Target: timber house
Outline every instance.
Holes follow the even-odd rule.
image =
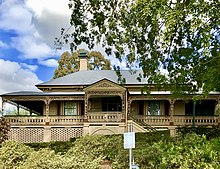
[[[22,142],[35,142],[62,141],[88,134],[121,134],[127,131],[131,123],[135,132],[145,132],[157,130],[169,130],[174,133],[176,127],[181,126],[192,125],[193,121],[198,125],[214,126],[220,124],[220,120],[219,116],[215,115],[215,107],[220,99],[220,94],[216,92],[211,93],[208,97],[196,105],[195,110],[195,115],[193,115],[193,107],[192,94],[185,98],[174,98],[169,91],[159,91],[153,88],[149,95],[144,94],[141,91],[146,83],[145,77],[138,81],[137,78],[143,71],[137,71],[132,73],[128,70],[121,70],[122,78],[125,78],[125,82],[122,86],[118,84],[118,77],[114,70],[87,70],[87,60],[85,55],[80,57],[80,71],[36,85],[40,92],[18,92],[8,93],[1,95],[2,99],[2,110],[4,118],[10,123],[11,127],[9,134],[9,139],[14,140],[18,140]],[[8,115],[4,110],[4,104],[7,102],[18,106],[17,115]],[[19,115],[19,107],[24,107],[29,111],[29,115]]]

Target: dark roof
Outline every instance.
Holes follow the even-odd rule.
[[[56,85],[90,85],[103,79],[107,79],[115,83],[118,83],[118,77],[115,71],[113,70],[83,70],[59,78],[50,80],[50,81],[35,85],[41,87],[39,86]],[[142,74],[144,73],[141,71],[136,71],[122,70],[121,72],[122,78],[125,78],[125,84],[146,84],[146,78],[142,78],[141,82],[137,80],[137,79],[141,73]]]
[[[75,95],[82,95],[85,93],[83,92],[43,92],[27,91],[20,91],[18,92],[14,92],[2,94],[1,96],[54,96],[52,95],[58,96]]]

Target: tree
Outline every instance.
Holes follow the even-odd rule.
[[[56,78],[64,76],[71,73],[75,72],[79,70],[79,57],[78,57],[81,50],[77,50],[79,51],[74,52],[71,54],[68,52],[64,52],[58,62],[59,64],[57,69],[55,70],[53,79],[54,78]],[[109,60],[104,58],[104,57],[100,52],[94,51],[90,51],[92,52],[88,52],[88,69],[91,70],[109,70],[111,69],[111,65]]]
[[[124,56],[127,60],[127,64],[129,68],[133,63],[137,63],[143,70],[144,76],[148,76],[148,83],[156,83],[187,84],[196,83],[198,88],[202,88],[207,92],[211,90],[219,90],[220,82],[220,74],[218,70],[220,69],[220,21],[219,16],[220,6],[220,2],[215,0],[151,0],[83,0],[70,0],[69,7],[72,11],[70,23],[74,31],[68,34],[63,28],[61,32],[64,41],[70,44],[71,49],[84,42],[92,49],[95,45],[101,43],[108,55],[114,54],[119,60]],[[159,72],[163,69],[169,72],[165,75],[161,75]],[[61,38],[56,41],[62,43]],[[179,86],[173,90],[180,88]]]
[[[10,124],[4,119],[6,118],[1,117],[0,120],[0,144],[6,140],[8,139],[8,134],[10,130]]]

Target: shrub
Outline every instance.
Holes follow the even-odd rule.
[[[37,151],[43,148],[49,148],[50,150],[54,150],[56,154],[57,153],[65,154],[72,146],[73,148],[74,142],[72,141],[52,141],[54,142],[49,142],[33,143],[27,143],[25,144],[32,148],[36,151]]]
[[[50,148],[38,149],[35,150],[20,143],[5,141],[0,149],[0,168],[8,169],[13,168],[25,169],[28,168],[38,169],[42,168],[47,169],[85,169],[99,169],[101,161],[107,159],[113,162],[113,169],[121,169],[128,168],[129,151],[123,148],[123,135],[116,135],[106,136],[100,135],[90,136],[89,135],[78,138],[71,146],[67,152],[58,153]],[[170,138],[168,132],[167,135],[162,132],[154,133],[136,133],[136,147],[133,151],[135,163],[139,165],[141,169],[152,169],[156,168],[161,169],[173,169],[177,168],[181,169],[190,168],[219,168],[220,164],[220,138],[208,140],[205,135],[197,135],[194,133],[185,135],[180,137]],[[56,145],[55,147],[61,144],[61,142],[52,142],[51,144],[47,143],[41,145],[46,146]],[[36,147],[39,148],[39,144],[36,144]],[[70,147],[70,142],[66,142]],[[63,147],[69,147],[67,146],[63,145]],[[62,144],[66,144],[63,141]]]
[[[165,142],[161,141],[152,145],[152,150],[155,150],[153,151],[149,151],[150,154],[155,155],[155,152],[157,152],[157,158],[152,158],[153,162],[148,159],[150,161],[149,163],[151,167],[150,168],[164,168],[168,169],[179,168],[216,168],[220,165],[219,160],[220,160],[219,155],[219,151],[214,150],[214,144],[206,139],[205,136],[199,136],[195,134],[188,134],[184,136],[186,137],[178,138],[174,139],[174,140],[169,142]],[[149,168],[149,166],[148,167],[143,165],[144,166],[140,168]]]
[[[193,128],[191,127],[193,126],[186,126],[182,127],[178,127],[177,129],[177,133],[181,135],[182,136],[183,136],[189,133],[196,133],[198,135],[205,135],[207,139],[218,138],[220,135],[220,127],[218,126],[206,127],[208,126],[200,126]]]
[[[6,140],[8,139],[8,133],[10,130],[10,125],[3,117],[1,118],[0,119],[0,143],[1,143]]]
[[[0,168],[9,168],[7,169],[14,168],[16,166],[18,166],[25,161],[28,157],[33,151],[34,150],[27,146],[26,146],[23,144],[18,142],[12,141],[6,141],[2,143],[2,147],[0,149]]]
[[[65,157],[62,156],[57,154],[53,151],[49,149],[45,148],[47,149],[41,149],[37,151],[33,151],[25,161],[19,168],[20,169],[55,169],[61,169],[65,168],[63,167],[65,163]]]
[[[123,148],[123,137],[120,135],[115,135],[109,136],[99,135],[91,136],[87,135],[85,136],[80,138],[76,140],[73,147],[67,152],[67,156],[71,156],[73,154],[78,154],[79,159],[80,158],[85,156],[91,160],[99,159],[98,160],[96,164],[101,162],[101,160],[106,159],[107,159],[113,162],[113,166],[118,168],[124,164],[121,164],[125,158],[127,160],[124,155],[125,150]]]

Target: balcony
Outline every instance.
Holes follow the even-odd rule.
[[[87,114],[88,122],[121,122],[124,118],[125,120],[124,114],[120,112],[91,112]]]
[[[77,125],[81,124],[82,125],[84,120],[84,116],[48,116],[50,117],[42,116],[5,116],[6,120],[10,123],[11,126],[42,126],[48,123],[50,125],[56,126],[57,125]]]
[[[133,115],[137,121],[138,122],[143,122],[151,126],[169,126],[171,123],[175,126],[187,126],[192,125],[193,121],[193,116],[172,116],[174,117],[168,116],[151,116],[137,115]],[[218,125],[219,122],[220,124],[220,120],[218,116],[195,116],[195,124],[198,125],[204,125],[209,126]]]
[[[83,125],[84,121],[86,121],[90,123],[95,123],[122,122],[125,118],[124,114],[120,112],[89,112],[86,117],[82,115],[70,116],[47,116],[49,117],[43,116],[7,116],[5,117],[7,121],[12,125],[10,126],[42,126],[46,124],[53,126],[62,126],[79,125]],[[152,116],[136,115],[132,115],[134,116],[136,121],[139,122],[143,122],[151,126],[169,126],[171,123],[175,126],[187,126],[192,125],[193,121],[193,117],[191,116],[172,116],[174,117],[168,116]],[[220,122],[220,118],[217,116],[195,116],[195,124],[198,125],[205,125],[209,126],[218,125]]]

